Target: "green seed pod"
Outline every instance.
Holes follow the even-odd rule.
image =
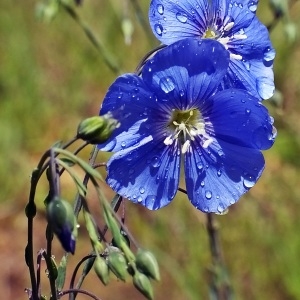
[[[107,114],[108,115],[98,116],[94,116],[86,119],[82,121],[79,125],[77,129],[77,138],[81,138],[82,140],[87,141],[92,144],[95,144],[105,142],[109,137],[113,131],[118,126],[118,122]]]
[[[146,250],[138,249],[136,256],[136,265],[139,271],[152,278],[158,281],[160,280],[160,278],[159,267],[156,259],[154,256],[150,251]]]
[[[107,285],[109,281],[109,269],[107,264],[104,259],[100,258],[102,257],[97,256],[94,265],[94,269],[98,277],[104,285]]]
[[[74,214],[72,206],[66,201],[57,197],[50,201],[50,202],[47,206],[47,218],[50,225],[53,231],[56,235],[60,241],[64,249],[68,252],[74,254],[75,250],[76,241],[77,233],[77,223],[76,218]]]
[[[153,295],[153,291],[152,286],[149,279],[146,275],[142,273],[136,272],[134,276],[133,277],[133,283],[134,285],[147,299],[152,300],[154,296]]]
[[[119,252],[117,252],[113,251],[115,252],[110,252],[108,256],[107,262],[110,269],[117,277],[123,281],[125,281],[127,272],[127,265],[125,257]]]

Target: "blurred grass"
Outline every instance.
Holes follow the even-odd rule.
[[[29,285],[29,277],[23,261],[23,250],[26,239],[26,226],[23,208],[27,199],[30,174],[42,154],[55,140],[72,138],[79,121],[85,117],[97,114],[103,97],[108,87],[116,77],[103,62],[101,57],[72,19],[62,12],[49,24],[38,22],[34,15],[36,1],[1,0],[0,7],[0,130],[1,135],[0,160],[1,211],[0,216],[0,232],[2,239],[0,247],[4,271],[0,273],[2,296],[7,299],[24,298],[23,289]],[[279,108],[269,107],[275,119],[278,137],[273,148],[265,153],[266,169],[258,184],[225,216],[218,216],[223,252],[237,299],[300,299],[300,223],[299,219],[300,203],[300,100],[300,74],[299,70],[300,52],[299,41],[292,45],[287,42],[281,22],[271,34],[277,53],[275,66],[276,86],[284,95],[283,107]],[[194,209],[183,195],[178,194],[171,205],[157,212],[151,212],[127,202],[127,218],[128,226],[141,244],[156,253],[162,270],[162,282],[155,285],[156,299],[208,299],[208,270],[211,260],[205,226],[205,216]],[[159,43],[153,39],[148,41],[131,8],[130,13],[135,26],[132,44],[126,46],[121,32],[122,0],[86,2],[77,10],[107,47],[125,72],[132,72],[145,53]],[[93,277],[85,284],[104,299],[123,299],[125,295],[131,299],[141,299],[140,295],[128,284],[116,282],[105,288]],[[266,24],[272,19],[266,1],[262,1],[258,15]],[[298,2],[290,13],[299,31],[300,7]],[[80,239],[78,248],[81,255],[89,252],[88,239]],[[43,231],[38,230],[36,237],[39,246],[43,246]],[[149,1],[139,1],[146,16]],[[11,241],[12,234],[18,237],[15,241]],[[40,190],[41,198],[45,191],[45,187]],[[44,223],[42,216],[38,222]]]

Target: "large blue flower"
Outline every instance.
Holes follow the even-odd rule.
[[[246,89],[255,96],[261,99],[268,99],[273,95],[274,89],[273,61],[275,57],[275,51],[272,47],[267,29],[257,18],[255,14],[258,0],[254,1],[244,0],[187,0],[183,1],[171,0],[152,0],[150,5],[149,16],[150,24],[155,35],[162,43],[168,45],[181,39],[192,37],[216,39],[226,47],[230,54],[230,61],[228,73],[224,79],[222,84],[224,88],[233,87]]]
[[[107,182],[116,192],[136,203],[140,203],[150,209],[158,209],[168,204],[175,197],[179,184],[181,162],[183,159],[187,194],[193,205],[202,211],[220,213],[236,201],[257,182],[264,168],[264,159],[260,150],[268,149],[274,142],[273,122],[266,109],[256,98],[244,90],[234,89],[216,90],[226,73],[229,62],[229,54],[219,42],[207,39],[202,40],[190,38],[175,43],[161,50],[145,64],[140,77],[134,74],[126,74],[120,77],[111,85],[103,102],[100,114],[110,113],[122,123],[113,133],[110,139],[98,147],[103,150],[116,152],[107,163]]]

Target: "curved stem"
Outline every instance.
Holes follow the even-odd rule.
[[[102,299],[95,296],[95,295],[85,290],[79,289],[68,289],[70,290],[63,291],[59,293],[59,296],[62,297],[65,295],[73,293],[79,293],[84,294],[92,298],[93,299],[97,300],[101,300]]]

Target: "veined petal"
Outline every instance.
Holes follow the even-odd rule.
[[[255,16],[252,11],[249,10],[247,3],[242,3],[247,1],[239,1],[217,0],[213,0],[211,3],[212,10],[210,19],[213,20],[214,25],[222,25],[226,27],[227,24],[232,23],[232,25],[230,29],[225,30],[224,36],[231,35],[237,32],[241,29],[248,27],[252,20]]]
[[[146,120],[150,121],[152,110],[154,110],[154,114],[157,114],[156,109],[156,99],[152,92],[150,91],[141,78],[134,74],[126,74],[117,78],[115,82],[110,87],[104,99],[100,112],[102,114],[111,113],[113,118],[114,118],[120,122],[120,127],[114,130],[110,138],[104,143],[98,145],[98,148],[104,151],[117,151],[138,143],[145,135],[149,135],[149,130],[148,126],[145,122]]]
[[[269,99],[274,93],[275,88],[274,83],[274,75],[272,67],[266,67],[262,59],[247,59],[245,60],[231,60],[231,63],[229,64],[228,73],[224,78],[222,85],[225,88],[241,88],[246,90],[254,96],[260,100]]]
[[[160,102],[167,102],[174,103],[176,108],[185,109],[200,98],[205,98],[213,93],[226,73],[229,62],[229,54],[219,42],[212,40],[200,40],[191,38],[177,42],[161,50],[150,60],[145,65],[142,72],[142,77],[146,85],[150,88],[154,90]]]
[[[167,205],[174,197],[177,191],[179,182],[180,160],[181,157],[178,142],[174,141],[172,145],[166,146],[161,138],[154,140],[152,136],[148,136],[143,139],[138,147],[130,147],[120,151],[112,156],[108,163],[107,167],[108,173],[107,182],[114,191],[134,202],[139,203],[151,210],[155,210]]]
[[[243,90],[229,89],[215,94],[201,111],[205,121],[206,125],[205,129],[208,134],[216,139],[235,145],[257,149],[264,150],[268,149],[273,145],[276,134],[275,128],[273,126],[273,120],[269,115],[267,109],[257,101],[257,99]]]
[[[220,141],[214,141],[208,148],[204,149],[196,140],[191,146],[185,156],[185,167],[186,185],[188,196],[194,206],[204,212],[222,213],[231,205],[238,201],[240,197],[252,187],[253,187],[261,175],[264,168],[264,158],[260,151],[256,149],[247,148]]]
[[[208,0],[188,0],[184,1],[168,0],[152,0],[150,4],[149,19],[153,32],[161,42],[167,45],[171,44],[181,39],[192,37],[202,37],[207,28],[208,6]]]

